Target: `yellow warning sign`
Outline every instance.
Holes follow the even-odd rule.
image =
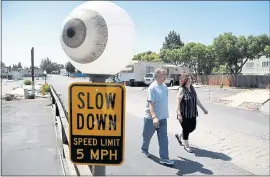
[[[124,150],[125,106],[125,87],[120,84],[110,84],[106,83],[102,84],[92,83],[72,83],[69,87],[69,130],[70,134],[69,138],[70,142],[71,161],[76,164],[99,165],[119,165],[123,163]]]

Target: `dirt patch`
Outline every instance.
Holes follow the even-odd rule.
[[[23,97],[19,95],[15,94],[5,94],[4,98],[3,96],[2,99],[3,100],[7,101],[22,100],[23,98]]]
[[[238,106],[238,108],[247,109],[253,111],[257,111],[261,109],[259,108],[263,105],[261,103],[247,102],[243,102],[242,104]]]
[[[229,100],[225,100],[220,98],[217,98],[211,101],[212,102],[223,105],[227,105],[233,102],[234,101]]]

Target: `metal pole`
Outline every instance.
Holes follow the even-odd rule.
[[[209,91],[209,103],[210,101],[210,96],[211,92],[210,94],[211,91],[211,87],[212,83],[211,80],[210,82],[208,78]]]
[[[34,49],[32,46],[31,53],[31,59],[32,73],[31,71],[32,77],[32,94],[35,98],[35,93],[34,78]]]
[[[210,101],[210,95],[211,85],[209,85],[209,103]]]
[[[44,75],[45,79],[45,83],[46,85],[46,81],[47,73],[46,71]]]
[[[91,170],[93,176],[106,176],[106,166],[89,166],[89,167]],[[92,83],[105,83],[106,79],[112,76],[110,75],[94,75],[90,74],[89,77],[89,81],[92,81]]]

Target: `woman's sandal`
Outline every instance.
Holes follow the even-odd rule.
[[[175,136],[181,146],[183,146],[183,144],[181,140],[181,136],[180,138],[178,134],[175,134]]]
[[[189,147],[184,146],[184,148],[187,152],[192,153],[193,153],[193,150]]]

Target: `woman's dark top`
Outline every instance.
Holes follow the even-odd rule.
[[[195,90],[193,86],[190,86],[190,92],[187,87],[182,87],[183,89],[183,97],[181,101],[180,106],[181,114],[183,118],[194,118],[198,116],[197,103],[197,95]]]

